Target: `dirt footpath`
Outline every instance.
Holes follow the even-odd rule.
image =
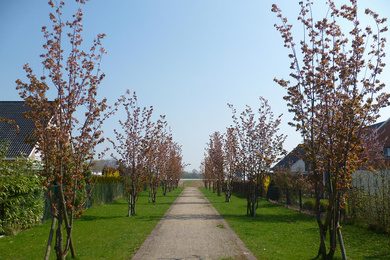
[[[189,180],[183,180],[181,179],[179,182],[179,186],[190,187],[203,187],[204,185],[204,184],[203,180],[193,179],[194,180],[187,179]],[[187,181],[190,183],[188,186]]]
[[[237,236],[200,191],[197,187],[186,187],[156,227],[148,237],[132,259],[134,260],[157,259],[164,259],[175,260],[184,259],[256,259]]]

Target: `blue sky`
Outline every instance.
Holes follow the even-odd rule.
[[[276,2],[291,22],[298,25],[296,19],[299,9],[298,0],[263,0],[251,1],[215,0],[173,0],[123,1],[92,0],[83,6],[84,18],[84,49],[88,50],[95,36],[99,33],[104,33],[108,36],[102,42],[108,54],[103,57],[102,69],[106,76],[99,90],[99,95],[107,98],[112,103],[128,89],[137,92],[140,107],[154,105],[155,118],[164,113],[173,131],[173,138],[182,145],[184,161],[191,164],[186,170],[198,169],[209,137],[215,131],[223,132],[231,123],[231,112],[226,103],[232,103],[240,112],[246,104],[257,110],[259,95],[267,99],[276,115],[283,113],[281,132],[288,135],[285,145],[286,150],[290,150],[300,142],[300,136],[288,124],[292,117],[283,98],[286,91],[273,82],[273,78],[289,78],[289,66],[288,51],[284,49],[282,39],[273,26],[278,20],[271,10],[272,3]],[[0,1],[0,100],[21,100],[15,88],[15,79],[25,80],[24,64],[29,63],[37,75],[43,74],[39,56],[43,51],[44,38],[40,27],[51,24],[48,15],[51,10],[46,0],[41,1],[20,0],[16,1]],[[383,16],[390,15],[390,5],[387,0],[358,1],[361,9],[369,7]],[[121,110],[104,125],[105,136],[113,137],[113,129],[118,127],[117,121],[125,116]],[[72,1],[67,1],[63,16],[68,19],[70,14],[76,11],[77,5]],[[326,8],[315,3],[314,14],[321,18],[326,12]],[[390,92],[389,66],[380,79],[387,84],[386,91]],[[381,111],[382,121],[390,116],[389,108]],[[298,39],[301,35],[298,28],[294,39]],[[336,1],[336,3],[344,3],[348,1]],[[386,46],[388,54],[390,49]]]

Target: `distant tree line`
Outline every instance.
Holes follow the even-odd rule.
[[[194,169],[190,172],[186,171],[182,171],[181,178],[184,179],[201,179],[202,177],[202,175],[195,169]]]

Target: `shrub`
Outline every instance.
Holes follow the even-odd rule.
[[[327,208],[327,206],[323,203],[321,201],[320,206],[320,212],[326,212]]]
[[[279,195],[279,188],[276,186],[272,186],[271,184],[268,188],[267,193],[267,197],[268,199],[276,201],[279,200],[280,196]]]
[[[42,218],[44,209],[43,191],[43,187],[40,179],[34,176],[26,176],[21,175],[17,176],[0,176],[0,233],[8,235],[16,234],[19,230],[28,228],[40,222]]]
[[[15,235],[18,231],[32,226],[40,222],[42,218],[44,209],[43,190],[42,180],[35,175],[33,169],[34,163],[23,157],[10,160],[5,160],[8,150],[8,143],[0,142],[0,234]]]
[[[310,210],[314,210],[314,203],[313,205],[312,201],[305,201],[302,206],[303,209]]]
[[[310,201],[305,201],[302,206],[302,208],[307,210],[314,211],[316,210],[315,203],[315,201],[309,200]],[[325,203],[321,202],[320,205],[320,212],[326,212],[326,207]]]
[[[121,183],[123,182],[121,178],[118,175],[117,177],[113,176],[103,176],[94,175],[91,179],[91,183],[96,184],[106,184],[117,183]]]

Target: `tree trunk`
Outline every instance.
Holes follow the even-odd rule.
[[[152,183],[150,183],[149,186],[149,192],[148,203],[152,202],[151,201],[152,189]]]
[[[64,219],[67,233],[67,238],[65,250],[65,257],[70,248],[72,256],[74,259],[76,256],[76,254],[74,248],[71,233],[72,235],[72,227],[69,221],[68,216],[66,205],[66,203],[62,187],[62,185],[59,186],[60,198],[60,204],[62,208],[63,214]]]
[[[255,183],[252,181],[251,181],[246,185],[248,185],[247,188],[247,215],[249,215],[255,217],[256,215],[256,192]]]
[[[69,222],[66,206],[66,203],[62,187],[62,185],[58,185],[57,190],[57,196],[58,200],[57,204],[58,208],[58,224],[56,234],[56,244],[55,246],[57,259],[64,259],[68,252],[70,248],[71,249],[71,253],[73,258],[77,257],[76,256],[71,235],[72,228]],[[63,221],[65,221],[65,225],[67,233],[67,237],[65,250],[64,251],[63,244],[63,230],[62,232],[63,225]]]
[[[155,203],[156,201],[157,192],[158,192],[159,183],[160,182],[157,181],[153,182],[152,193],[152,202]]]
[[[230,182],[227,182],[226,185],[225,198],[226,202],[230,202],[231,196],[231,187]]]
[[[336,227],[336,209],[337,205],[333,205],[333,209],[331,212],[331,222],[329,226],[329,231],[330,249],[328,255],[328,259],[333,259],[333,258],[337,244],[337,239],[336,241],[337,236]],[[334,201],[334,198],[331,199]],[[335,204],[335,202],[332,203]]]
[[[339,220],[340,222],[341,207],[340,203],[341,205],[340,197],[341,199],[341,195],[339,192],[336,206],[337,206],[335,214],[335,219],[336,217],[335,224],[335,233],[337,233],[338,241],[339,239],[340,249],[342,254],[343,260],[347,260],[345,248],[342,235]],[[335,235],[336,237],[336,234]]]
[[[338,239],[339,237],[340,249],[342,254],[343,260],[346,260],[347,259],[346,254],[345,247],[343,241],[342,232],[341,234],[341,229],[337,229]]]
[[[62,233],[62,229],[63,215],[61,207],[59,207],[58,211],[58,224],[56,234],[56,242],[55,246],[56,252],[56,256],[57,260],[61,260],[64,258],[63,253],[63,246]]]
[[[165,181],[162,181],[162,188],[163,196],[167,195],[166,194],[166,190]]]
[[[326,249],[325,241],[326,237],[326,231],[323,226],[322,223],[319,223],[320,240],[320,244],[318,254],[317,256],[322,256],[322,259],[326,259],[327,258]],[[319,220],[320,222],[322,221],[320,220]],[[317,221],[318,223],[318,218]]]
[[[218,191],[216,192],[218,192],[218,196],[221,196],[222,188],[221,181],[219,178],[217,182],[217,187]]]
[[[256,189],[254,189],[253,194],[252,209],[252,216],[255,217],[256,215]]]
[[[131,217],[131,209],[132,201],[131,203],[132,196],[130,191],[128,203],[128,217]]]
[[[302,210],[302,191],[303,190],[299,189],[299,205],[300,213]]]
[[[132,211],[132,214],[135,215],[136,213],[136,198],[137,200],[135,192],[132,197],[132,209],[131,207]]]
[[[51,248],[52,241],[53,237],[56,224],[56,222],[57,218],[54,216],[53,215],[52,220],[51,228],[50,230],[49,237],[46,250],[45,258],[43,259],[48,260],[49,260]]]
[[[322,256],[323,259],[326,259],[327,255],[327,252],[325,242],[327,230],[328,229],[323,227],[325,226],[322,224],[320,212],[320,207],[319,205],[320,201],[320,197],[318,183],[317,181],[315,183],[315,194],[316,204],[315,206],[316,218],[319,228],[320,238],[320,242],[318,254],[317,256]],[[315,176],[315,179],[317,180],[318,176]]]
[[[250,192],[248,192],[247,197],[247,215],[251,215],[251,203],[250,201],[252,197],[251,196]]]

